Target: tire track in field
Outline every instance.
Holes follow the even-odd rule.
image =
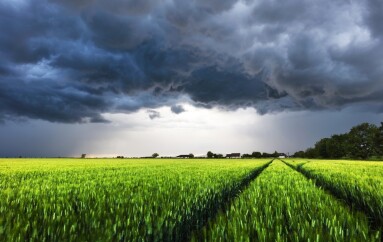
[[[191,237],[194,232],[198,238],[198,231],[208,224],[211,219],[215,218],[219,211],[225,211],[229,204],[245,190],[253,180],[255,180],[274,160],[274,159],[259,168],[255,169],[246,176],[235,186],[229,190],[224,189],[221,194],[223,198],[218,201],[218,195],[217,198],[212,200],[201,209],[199,208],[191,208],[196,211],[193,217],[185,219],[179,223],[174,230],[177,231],[181,231],[181,237],[173,236],[172,235],[173,241],[180,241],[178,242],[190,241]],[[176,237],[176,240],[173,239]],[[165,238],[166,241],[166,235]]]
[[[307,179],[311,179],[317,187],[322,188],[326,191],[331,195],[337,199],[343,201],[344,204],[349,207],[351,211],[356,210],[362,212],[367,216],[369,223],[369,227],[373,230],[382,230],[383,226],[383,221],[381,217],[372,211],[366,203],[359,202],[351,197],[347,197],[342,195],[343,193],[340,189],[318,178],[303,168],[304,165],[310,162],[310,161],[301,164],[296,167],[280,159],[282,162],[294,170],[304,175]],[[383,236],[381,239],[383,240]]]

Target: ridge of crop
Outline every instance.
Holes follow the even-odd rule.
[[[366,192],[361,188],[357,186],[351,186],[346,187],[341,185],[334,182],[328,182],[322,175],[311,172],[303,167],[306,164],[310,162],[310,161],[299,164],[295,166],[283,160],[280,160],[288,166],[304,175],[306,177],[313,180],[316,186],[323,188],[336,198],[342,200],[346,204],[352,209],[358,210],[364,213],[368,216],[369,222],[370,227],[375,230],[382,230],[383,226],[383,208],[380,204],[382,201],[378,198]],[[368,198],[365,196],[368,195]]]
[[[313,183],[300,173],[290,168],[280,161],[276,160],[258,177],[250,185],[230,206],[226,211],[222,212],[212,221],[200,231],[200,236],[194,236],[191,241],[313,241],[379,241],[380,232],[369,230],[367,218],[363,213],[353,212],[337,200],[330,196],[322,190],[317,188]]]
[[[238,195],[249,180],[256,176],[259,169],[271,160],[193,160],[193,162],[181,160],[50,160],[0,161],[0,223],[0,241],[145,241],[183,241],[191,234],[191,230],[197,228],[216,213],[217,209],[234,196]]]
[[[219,211],[223,211],[227,209],[229,204],[245,190],[253,180],[257,178],[274,160],[274,159],[264,165],[256,168],[247,175],[239,182],[234,186],[227,190],[226,189],[222,190],[221,194],[214,199],[209,202],[206,206],[195,213],[192,219],[186,220],[179,224],[180,228],[183,232],[184,236],[177,241],[185,241],[190,240],[192,235],[198,234],[198,230],[202,228],[213,218],[217,215]]]

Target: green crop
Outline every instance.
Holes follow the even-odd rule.
[[[280,161],[275,161],[262,172],[240,196],[205,227],[194,235],[193,240],[206,241],[380,241],[379,232],[374,232],[369,229],[367,219],[363,214],[351,212],[347,207],[320,189],[312,182]]]
[[[185,241],[189,240],[210,241],[381,241],[382,230],[380,226],[383,196],[383,163],[374,162],[284,160],[285,164],[279,161],[248,159],[192,159],[188,160],[170,159],[0,159],[0,241]]]
[[[0,241],[181,241],[187,239],[191,232],[201,227],[209,217],[213,217],[218,209],[232,196],[237,195],[244,180],[266,165],[269,160],[186,160],[169,160],[159,159],[153,160],[79,159],[0,159]]]
[[[383,162],[352,161],[332,160],[314,160],[310,161],[300,160],[286,160],[287,163],[293,166],[310,178],[315,180],[318,185],[322,186],[328,190],[334,195],[352,206],[365,212],[370,218],[371,223],[374,228],[383,230]]]

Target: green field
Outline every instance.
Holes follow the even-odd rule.
[[[281,160],[257,159],[55,159],[0,159],[0,241],[207,241],[381,241],[383,229],[383,162],[301,160],[287,159]]]

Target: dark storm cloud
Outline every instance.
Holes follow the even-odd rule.
[[[108,122],[99,115],[103,111],[107,111],[108,103],[97,95],[93,95],[85,92],[81,92],[70,87],[55,85],[47,85],[44,83],[36,83],[35,85],[21,84],[16,86],[5,82],[1,82],[0,91],[0,107],[3,112],[10,115],[23,116],[34,118],[60,122],[84,122],[88,121],[93,122]]]
[[[25,117],[60,122],[106,122],[101,113],[129,112],[166,106],[172,107],[174,113],[183,112],[177,103],[186,97],[196,106],[209,108],[215,106],[225,109],[234,109],[242,107],[254,107],[261,113],[289,110],[305,110],[336,109],[359,104],[373,107],[382,111],[383,93],[383,49],[383,4],[378,0],[354,2],[346,1],[324,1],[318,2],[295,0],[281,1],[239,1],[235,0],[215,1],[128,1],[116,0],[111,1],[91,0],[72,1],[54,0],[40,0],[32,1],[20,0],[0,2],[0,119],[9,119],[13,117]]]
[[[383,13],[383,2],[379,0],[369,0],[371,1],[367,1],[367,15],[365,19],[366,24],[369,26],[371,33],[375,36],[379,38],[383,35],[383,16],[382,11]]]

